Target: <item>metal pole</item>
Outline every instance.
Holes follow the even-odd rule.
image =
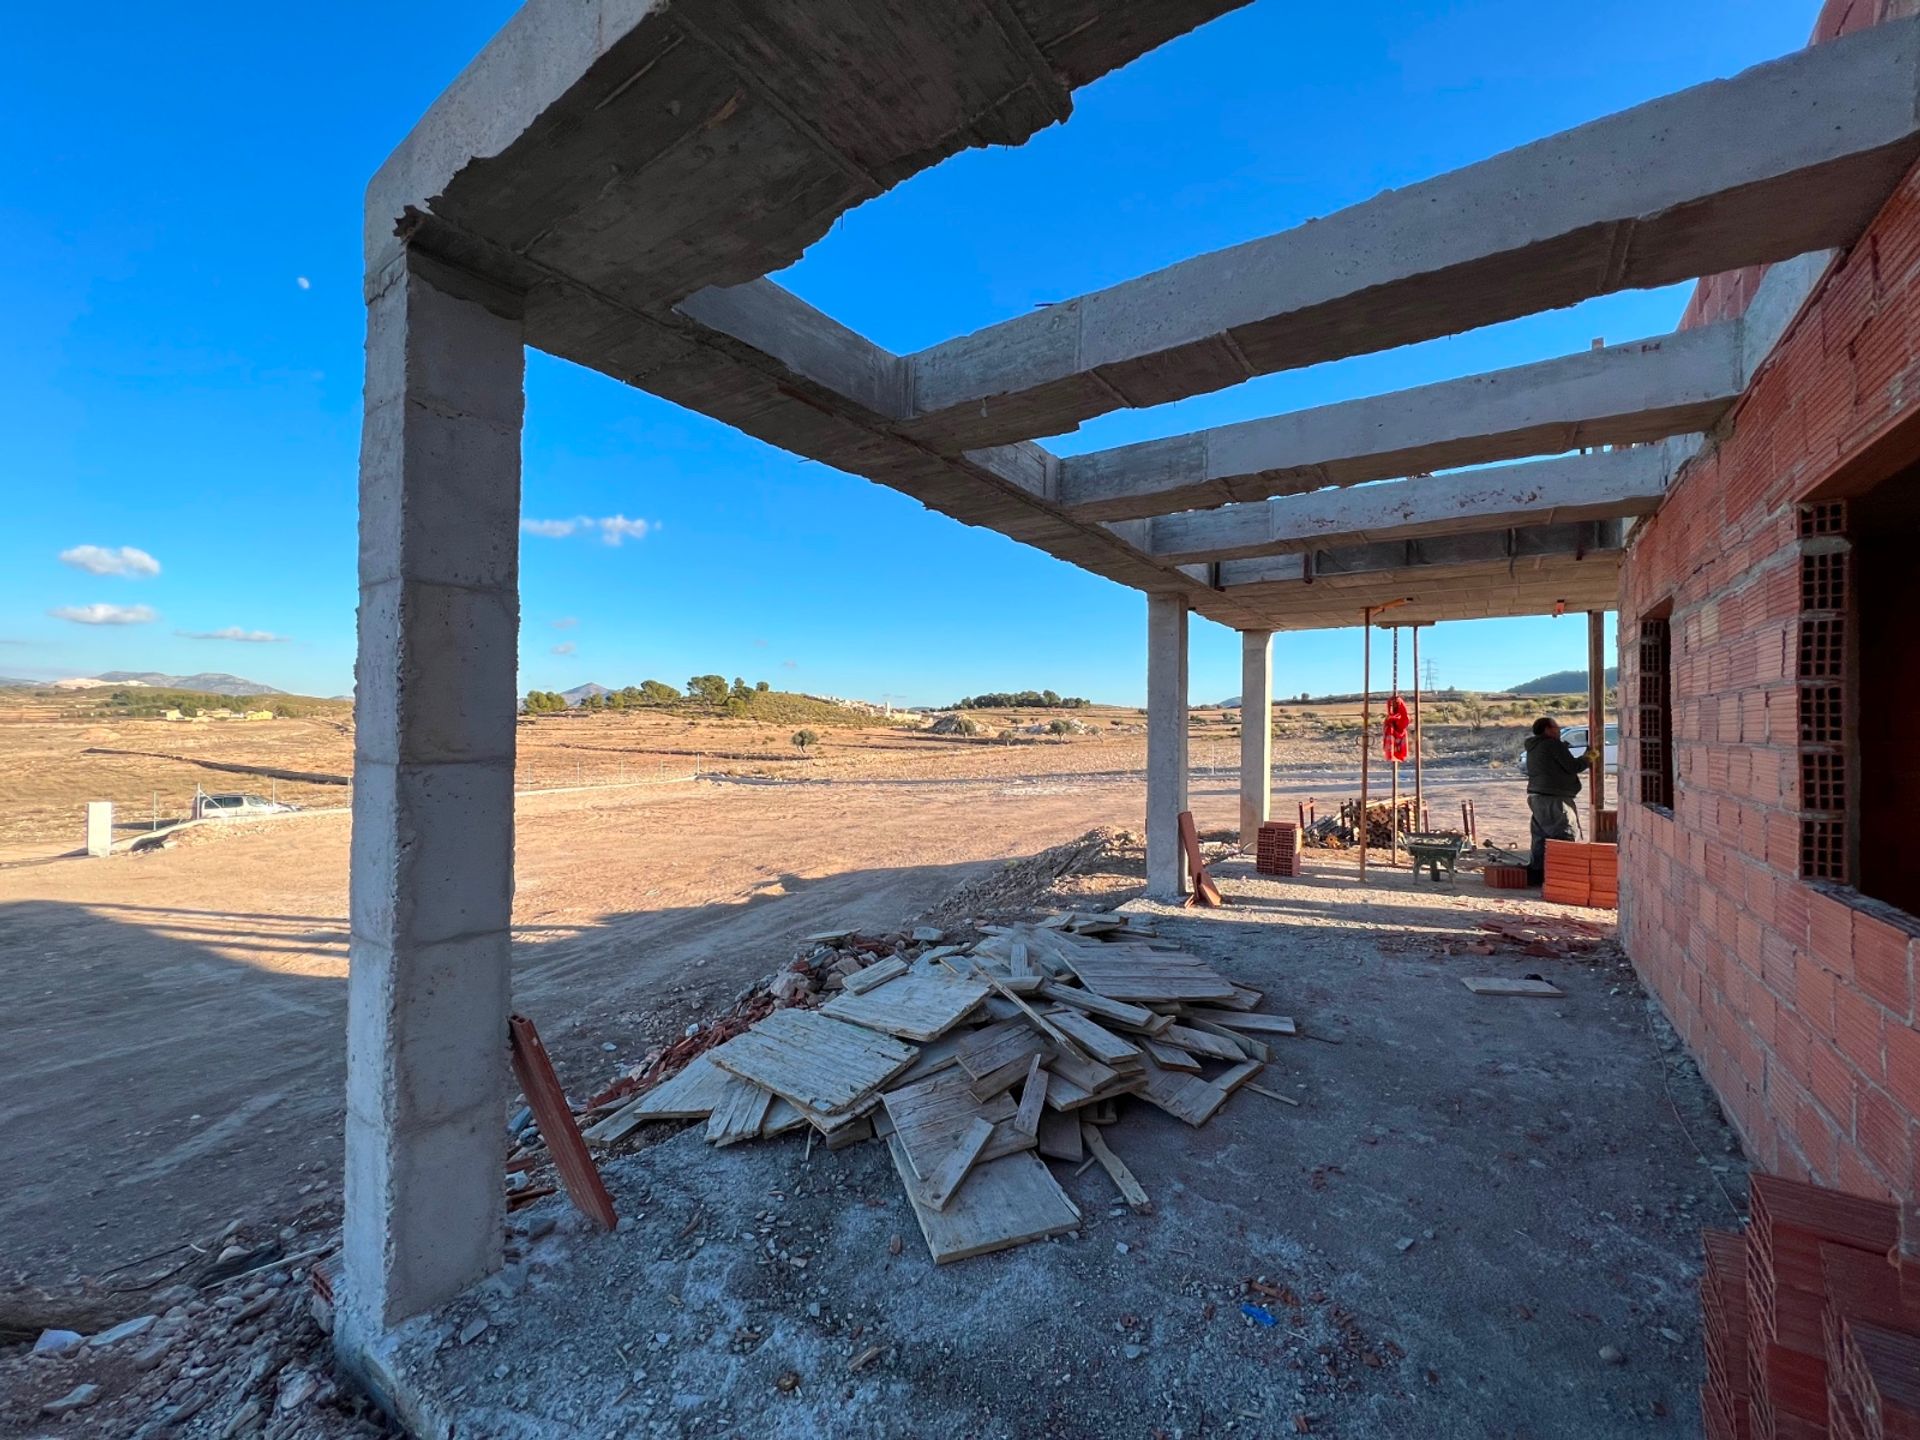
[[[1604,611],[1588,611],[1588,667],[1589,671],[1588,720],[1589,745],[1595,750],[1596,758],[1590,773],[1591,817],[1588,840],[1597,843],[1600,833],[1600,812],[1605,806],[1606,769],[1604,732],[1606,710],[1604,700]]]
[[[1412,653],[1413,669],[1413,694],[1412,717],[1415,809],[1423,830],[1427,824],[1423,793],[1421,707],[1421,679],[1419,645],[1419,625],[1413,627]]]
[[[1363,607],[1363,707],[1361,745],[1361,791],[1359,825],[1359,869],[1361,882],[1365,883],[1367,876],[1369,818],[1368,817],[1370,738],[1371,723],[1370,712],[1370,648],[1372,607]]]
[[[1392,760],[1392,770],[1389,831],[1390,837],[1390,865],[1397,870],[1399,862],[1398,836],[1400,820],[1400,762],[1396,754]],[[1399,627],[1392,627],[1392,667],[1391,686],[1394,697],[1398,696]]]

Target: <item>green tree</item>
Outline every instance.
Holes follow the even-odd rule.
[[[754,689],[758,693],[768,693],[770,690],[770,683],[764,679],[756,682]]]
[[[1478,692],[1464,692],[1461,698],[1460,709],[1471,729],[1476,732],[1483,728],[1490,714],[1489,707],[1484,697]]]
[[[1063,718],[1056,718],[1049,723],[1048,729],[1050,733],[1056,736],[1064,736],[1073,732],[1075,728],[1074,723]]]
[[[716,709],[725,702],[730,692],[727,682],[723,676],[714,674],[692,676],[687,685],[687,696],[702,704],[710,711]]]
[[[638,692],[643,703],[660,706],[674,704],[680,697],[680,693],[671,686],[657,680],[647,679],[638,688]]]
[[[802,751],[803,755],[807,754],[811,748],[819,743],[819,735],[811,729],[802,729],[791,735],[791,743]]]

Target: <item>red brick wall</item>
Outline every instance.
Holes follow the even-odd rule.
[[[1620,813],[1622,934],[1638,969],[1688,1043],[1759,1164],[1861,1193],[1920,1199],[1920,1036],[1913,1005],[1920,924],[1848,891],[1799,880],[1799,740],[1796,673],[1800,586],[1797,501],[1863,491],[1920,449],[1920,384],[1920,173],[1908,177],[1860,243],[1832,270],[1739,404],[1719,445],[1687,466],[1664,508],[1633,535],[1622,577],[1621,640],[1627,773]],[[1670,601],[1676,793],[1672,816],[1638,803],[1634,739],[1638,618]]]
[[[1683,330],[1736,317],[1744,314],[1767,267],[1763,265],[1706,277],[1699,281],[1678,327]],[[1809,39],[1809,45],[1817,45],[1920,9],[1915,0],[1825,0]]]

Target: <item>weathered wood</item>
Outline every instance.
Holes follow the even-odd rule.
[[[1193,1076],[1178,1074],[1162,1069],[1149,1060],[1143,1065],[1144,1075],[1140,1094],[1151,1103],[1195,1128],[1205,1123],[1228,1099],[1228,1092]]]
[[[1037,1135],[1040,1118],[1044,1111],[1050,1073],[1042,1066],[1042,1057],[1037,1054],[1031,1058],[1014,1124],[1016,1128],[1029,1135]]]
[[[846,978],[843,988],[846,993],[862,994],[908,972],[908,963],[899,956],[894,956],[864,968],[858,968]]]
[[[583,1137],[592,1145],[612,1145],[648,1121],[706,1118],[725,1095],[728,1075],[713,1065],[710,1052],[695,1057],[679,1072],[587,1129]]]
[[[1524,979],[1510,979],[1499,977],[1466,977],[1461,982],[1476,995],[1497,997],[1564,998],[1565,992],[1548,982]]]
[[[955,1053],[958,1065],[976,1080],[997,1072],[1010,1063],[1023,1062],[1047,1049],[1046,1039],[1022,1018],[1003,1021],[966,1033],[959,1038]]]
[[[1152,1206],[1149,1196],[1128,1167],[1108,1146],[1098,1127],[1082,1122],[1081,1134],[1084,1145],[1113,1181],[1130,1209],[1137,1214],[1150,1213]]]
[[[1147,1037],[1144,1042],[1146,1050],[1155,1062],[1168,1069],[1198,1073],[1202,1068],[1201,1062],[1187,1052],[1169,1044]]]
[[[1271,1060],[1271,1053],[1267,1045],[1258,1037],[1207,1021],[1199,1020],[1188,1016],[1190,1027],[1234,1045],[1242,1056],[1266,1062]]]
[[[1289,1036],[1297,1034],[1297,1025],[1292,1017],[1229,1009],[1217,1009],[1205,1007],[1187,1007],[1186,1014],[1189,1019],[1208,1022],[1231,1029]]]
[[[976,1117],[967,1124],[948,1153],[935,1168],[925,1183],[921,1198],[926,1205],[936,1211],[944,1210],[971,1170],[994,1133],[994,1124]]]
[[[897,1135],[889,1140],[889,1150],[906,1188],[908,1199],[936,1263],[946,1263],[1066,1232],[1079,1226],[1081,1214],[1040,1160],[1027,1153],[1012,1155],[975,1167],[964,1189],[943,1211],[931,1208],[918,1196],[918,1184]]]
[[[1140,1047],[1107,1030],[1091,1018],[1069,1007],[1060,1007],[1048,1014],[1050,1020],[1073,1037],[1093,1060],[1116,1069],[1126,1068],[1137,1061]]]
[[[804,1109],[816,1110],[830,1116],[845,1112],[912,1063],[918,1053],[913,1047],[873,1031],[814,1012],[788,1009],[773,1012],[743,1034],[709,1052],[714,1064],[783,1096]]]
[[[1049,1000],[1084,1011],[1121,1026],[1154,1034],[1160,1033],[1175,1020],[1171,1015],[1160,1015],[1144,1007],[1115,1000],[1086,989],[1051,982],[1042,987],[1042,995]]]
[[[515,1013],[509,1017],[509,1061],[572,1203],[603,1230],[612,1230],[617,1222],[613,1202],[583,1140],[550,1059],[531,1019]]]
[[[909,1040],[930,1041],[956,1026],[985,999],[988,991],[986,982],[946,976],[908,974],[894,978],[863,993],[844,993],[824,1005],[819,1013]]]
[[[1164,1032],[1164,1041],[1196,1055],[1236,1062],[1246,1057],[1237,1040],[1223,1037],[1188,1026],[1176,1024]]]
[[[1038,1147],[1042,1155],[1076,1164],[1082,1160],[1084,1152],[1079,1120],[1071,1113],[1049,1109],[1040,1116],[1038,1134]]]
[[[730,1078],[725,1097],[710,1115],[705,1138],[719,1148],[760,1136],[775,1097],[772,1092],[744,1079],[735,1076]]]
[[[1143,1002],[1162,1001],[1221,1001],[1233,998],[1235,986],[1194,957],[1174,953],[1141,951],[1135,954],[1119,953],[1108,954],[1072,952],[1066,960],[1086,988],[1114,1000]],[[1102,951],[1123,952],[1128,947],[1102,946]]]

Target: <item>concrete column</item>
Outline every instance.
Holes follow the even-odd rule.
[[[1270,816],[1271,780],[1272,695],[1271,670],[1272,631],[1242,631],[1240,822],[1240,846],[1251,853],[1257,847],[1258,829]]]
[[[1148,701],[1146,842],[1148,895],[1161,899],[1180,899],[1187,891],[1186,872],[1178,834],[1177,815],[1188,808],[1188,605],[1183,595],[1148,595]]]
[[[405,254],[371,280],[360,492],[360,592],[353,806],[345,1201],[339,1343],[350,1356],[385,1328],[451,1297],[500,1267],[502,1246],[518,609],[517,558],[524,359],[517,298]]]

